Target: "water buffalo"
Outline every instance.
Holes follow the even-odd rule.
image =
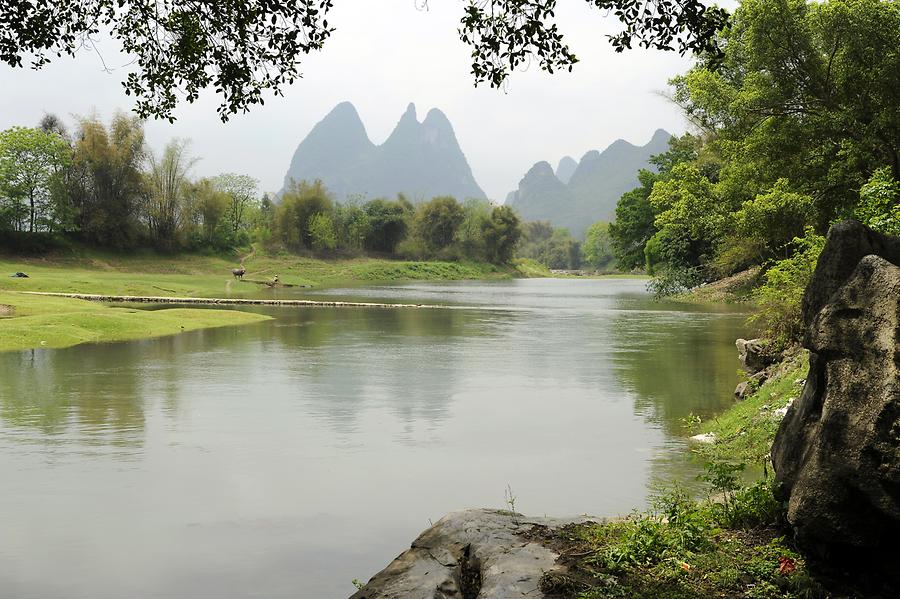
[[[232,269],[232,273],[234,277],[241,280],[246,271],[245,268],[239,268],[237,269]]]

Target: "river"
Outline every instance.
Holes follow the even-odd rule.
[[[728,407],[739,367],[733,342],[743,332],[745,315],[728,308],[652,302],[636,279],[538,279],[483,283],[416,284],[335,290],[314,297],[449,304],[451,309],[259,308],[276,318],[256,325],[194,332],[152,340],[0,354],[0,597],[17,599],[226,598],[342,598],[353,593],[352,579],[365,580],[405,549],[419,532],[447,511],[469,507],[506,507],[505,494],[511,488],[517,510],[532,515],[619,514],[644,506],[652,487],[675,479],[690,485],[699,469],[686,452],[681,419],[692,413],[706,418]]]

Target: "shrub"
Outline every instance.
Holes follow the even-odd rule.
[[[792,243],[795,252],[792,257],[778,261],[765,273],[765,282],[754,294],[760,310],[748,319],[753,324],[761,326],[763,336],[774,341],[778,347],[782,347],[798,340],[802,334],[801,301],[825,242],[825,238],[808,228],[804,237],[794,239]]]
[[[704,513],[702,505],[692,500],[683,489],[676,488],[654,499],[651,511],[645,514],[636,514],[624,521],[613,524],[611,532],[616,537],[598,557],[604,567],[613,572],[617,572],[629,566],[651,566],[670,559],[680,562],[692,554],[709,547],[712,524]]]
[[[893,235],[900,235],[900,183],[892,178],[889,169],[885,168],[877,170],[860,190],[860,199],[854,211],[853,216],[865,224],[878,231]]]
[[[275,212],[274,221],[274,227],[277,238],[289,249],[312,248],[312,240],[310,234],[310,221],[316,215],[322,213],[330,213],[333,206],[331,196],[320,180],[310,184],[305,181],[298,183],[292,181]]]

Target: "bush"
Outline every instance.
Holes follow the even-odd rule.
[[[275,236],[287,247],[293,249],[312,248],[312,239],[310,233],[310,221],[315,215],[323,213],[330,213],[333,208],[331,196],[320,180],[311,184],[304,181],[299,183],[293,182],[289,186],[275,212],[274,221]]]
[[[758,257],[764,259],[777,256],[783,258],[790,254],[792,241],[803,234],[807,223],[814,222],[815,216],[813,201],[810,196],[789,191],[789,182],[785,179],[779,179],[768,193],[758,195],[752,200],[745,202],[735,215],[737,236],[746,243],[762,246],[764,253]]]
[[[635,514],[625,521],[613,524],[610,532],[616,537],[599,557],[603,566],[611,572],[618,572],[630,566],[652,566],[670,559],[680,563],[693,554],[709,547],[712,524],[705,515],[702,505],[694,501],[682,490],[677,488],[654,499],[651,511],[645,514]]]
[[[861,222],[880,232],[892,235],[900,235],[900,184],[891,177],[889,169],[885,168],[877,170],[860,190],[860,199],[852,215]]]
[[[801,238],[795,238],[792,243],[795,252],[792,257],[778,261],[765,272],[765,282],[754,294],[760,310],[749,319],[750,323],[761,326],[763,336],[774,341],[778,347],[782,347],[799,340],[802,334],[801,302],[805,289],[809,282],[826,239],[811,229],[807,229],[805,236]]]
[[[648,283],[647,288],[657,299],[685,292],[703,282],[703,271],[698,267],[676,267],[666,265],[655,270],[653,279]]]
[[[731,508],[727,525],[736,528],[751,528],[770,524],[775,522],[780,506],[774,496],[772,479],[757,482],[753,485],[736,490],[731,497]]]
[[[436,197],[429,201],[418,206],[415,216],[414,229],[416,235],[430,252],[436,253],[450,245],[455,240],[457,232],[464,219],[464,210],[453,197]]]
[[[367,219],[367,231],[365,241],[365,247],[370,250],[381,252],[392,253],[397,250],[398,244],[406,238],[408,230],[408,221],[411,217],[412,211],[412,206],[402,198],[396,201],[381,199],[372,200],[365,205],[364,209]]]

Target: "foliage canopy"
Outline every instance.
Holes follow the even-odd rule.
[[[197,99],[202,90],[211,88],[222,97],[218,112],[222,120],[264,102],[264,91],[278,95],[300,75],[300,57],[321,49],[334,30],[328,19],[334,0],[283,0],[211,2],[200,0],[87,0],[79,2],[63,0],[6,0],[0,13],[0,61],[17,68],[27,62],[34,68],[41,68],[55,56],[73,55],[83,47],[93,48],[93,37],[107,32],[120,43],[124,51],[135,58],[136,69],[122,82],[127,95],[136,96],[135,110],[140,117],[154,116],[172,121],[180,92],[189,103]],[[557,0],[466,0],[458,35],[472,48],[472,72],[476,81],[499,87],[516,67],[534,57],[545,71],[570,70],[577,61],[553,20]],[[697,0],[586,0],[590,6],[613,13],[625,28],[610,39],[618,52],[636,43],[642,46],[719,56],[716,34],[727,22],[727,12]]]

